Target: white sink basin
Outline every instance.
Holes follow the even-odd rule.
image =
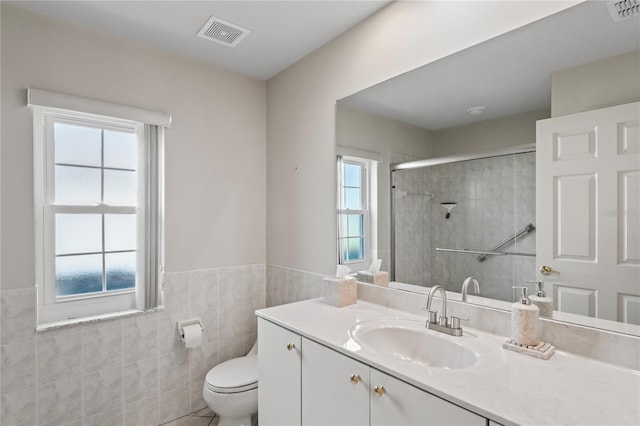
[[[359,345],[382,355],[406,362],[441,369],[466,369],[490,364],[500,358],[499,351],[479,341],[477,337],[466,335],[456,337],[426,329],[424,321],[396,318],[388,318],[379,320],[363,321],[355,324],[350,331],[351,338]]]

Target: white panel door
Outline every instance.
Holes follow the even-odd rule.
[[[371,394],[370,421],[371,426],[428,426],[469,425],[486,426],[487,420],[483,417],[459,407],[381,372],[371,368],[370,373],[372,390]]]
[[[537,176],[536,180],[537,254],[537,266],[550,266],[554,272],[548,275],[539,274],[547,289],[553,293],[557,310],[612,320],[638,323],[640,316],[638,297],[640,293],[640,102],[628,104],[543,120],[537,122]]]
[[[258,385],[259,405],[258,410],[259,422],[260,426],[279,426],[300,425],[301,419],[301,336],[260,318],[258,318],[258,360],[259,370]]]
[[[355,426],[367,426],[369,422],[369,367],[361,363],[314,342],[303,338],[302,375],[302,426],[309,426],[313,425],[320,426],[332,425]]]

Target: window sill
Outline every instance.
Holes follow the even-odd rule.
[[[95,323],[114,319],[118,319],[128,317],[149,313],[163,311],[164,307],[163,306],[145,311],[141,310],[130,310],[97,315],[50,322],[37,325],[36,332],[41,332],[73,326]]]

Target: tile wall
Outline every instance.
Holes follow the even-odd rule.
[[[266,276],[266,303],[267,307],[275,306],[323,296],[323,278],[325,275],[307,272],[289,268],[272,265],[267,265]]]
[[[482,295],[499,300],[511,300],[513,293],[511,286],[535,279],[535,257],[511,256],[493,256],[480,263],[475,255],[435,251],[437,247],[487,250],[529,223],[535,223],[535,153],[521,154],[445,164],[427,168],[397,171],[394,176],[397,189],[394,193],[396,257],[395,281],[430,286],[436,284],[443,285],[447,290],[460,291],[460,286],[467,276],[475,276],[480,282]],[[518,239],[515,244],[506,245],[502,250],[535,253],[535,231]],[[445,218],[446,210],[441,206],[442,202],[457,202],[449,219]],[[434,198],[424,195],[425,191],[433,194]]]
[[[0,361],[2,381],[0,385],[1,419],[3,425],[157,425],[205,407],[201,394],[206,373],[214,365],[248,352],[257,337],[257,324],[254,311],[265,306],[266,298],[265,287],[266,269],[264,264],[165,274],[165,311],[36,333],[34,329],[36,316],[35,288],[0,291]],[[202,346],[187,350],[179,340],[176,327],[177,321],[200,316],[205,326]]]

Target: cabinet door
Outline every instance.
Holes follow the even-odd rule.
[[[302,371],[302,425],[307,426],[346,425],[353,426],[360,425],[364,426],[369,424],[369,367],[324,346],[303,338]]]
[[[279,426],[300,425],[301,417],[301,340],[300,336],[260,318],[258,324],[258,354],[259,374],[258,385],[259,405],[258,410],[259,422],[260,426]]]
[[[440,426],[451,425],[469,425],[486,426],[486,419],[437,397],[412,386],[377,370],[371,369],[370,374],[372,390],[371,395],[371,426],[381,425],[396,426],[408,425],[423,426],[436,425]],[[379,396],[374,389],[384,387]]]

